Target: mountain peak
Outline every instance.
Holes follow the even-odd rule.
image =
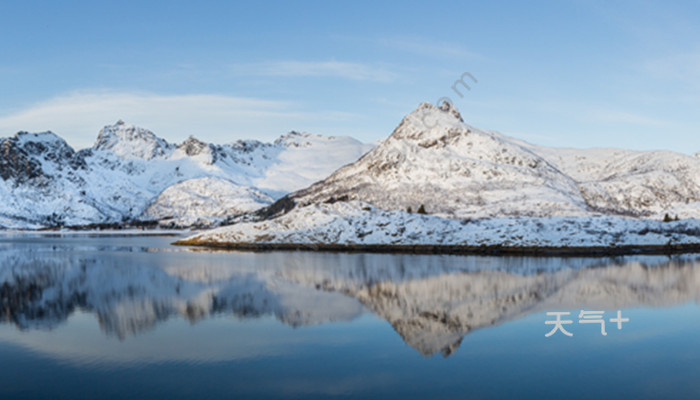
[[[13,137],[10,140],[14,142],[18,149],[22,149],[27,155],[36,156],[42,155],[46,156],[52,160],[58,160],[62,158],[66,159],[70,159],[75,153],[74,149],[61,137],[50,131],[36,133],[32,133],[24,131],[20,131]]]
[[[57,135],[51,131],[49,131],[34,133],[23,131],[19,131],[14,137],[20,142],[41,142],[52,143],[67,144],[64,139]]]
[[[2,156],[0,162],[0,177],[4,180],[12,179],[17,183],[26,183],[36,178],[49,179],[50,175],[42,168],[47,162],[51,164],[49,171],[58,172],[62,171],[64,166],[68,166],[74,170],[85,166],[85,162],[64,139],[50,131],[35,133],[20,131],[12,137],[0,139],[0,152]]]
[[[208,144],[202,141],[191,135],[179,146],[178,145],[178,149],[182,150],[189,156],[194,156],[202,153],[203,150],[208,147]]]
[[[444,102],[440,105],[439,110],[449,113],[462,122],[464,122],[458,109],[452,103],[447,101],[442,101]]]
[[[437,142],[444,142],[449,139],[469,133],[471,130],[463,121],[459,112],[455,106],[448,102],[444,102],[439,107],[429,103],[424,102],[404,118],[391,135],[390,139],[416,142],[423,147],[431,147]]]
[[[313,134],[306,132],[300,132],[292,130],[288,133],[281,136],[273,142],[276,145],[280,145],[286,147],[306,147],[310,146],[312,141],[316,140],[325,139],[331,139],[334,137],[328,137],[320,135]]]
[[[460,122],[464,122],[459,111],[456,106],[452,103],[448,101],[443,101],[440,106],[436,106],[428,102],[424,102],[419,105],[411,114],[419,112],[423,112],[427,113],[436,112],[440,111],[448,114],[459,120]]]
[[[518,216],[539,213],[550,215],[579,215],[585,211],[584,201],[573,180],[521,143],[495,133],[481,130],[464,123],[457,109],[447,102],[439,106],[423,102],[404,118],[388,139],[354,163],[341,168],[328,178],[289,196],[295,203],[302,206],[315,203],[334,202],[340,199],[359,200],[387,210],[418,210],[423,204],[429,212],[456,217]],[[503,207],[492,207],[496,202]]]
[[[148,160],[165,156],[171,150],[173,146],[163,139],[158,137],[151,131],[131,125],[127,125],[124,121],[120,120],[113,125],[107,125],[101,130],[95,143],[92,149],[110,151],[125,159],[143,159]]]

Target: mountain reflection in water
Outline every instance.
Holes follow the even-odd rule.
[[[62,239],[52,239],[55,244],[42,246],[16,244],[0,247],[0,297],[4,322],[14,324],[21,330],[54,329],[78,311],[96,315],[103,333],[123,339],[151,329],[174,316],[184,317],[193,322],[216,315],[234,315],[243,319],[274,315],[281,322],[294,326],[353,320],[368,310],[390,323],[405,342],[423,355],[441,354],[448,356],[457,350],[464,336],[475,330],[490,327],[531,314],[561,309],[617,309],[642,306],[665,306],[698,300],[700,293],[700,264],[695,257],[550,258],[308,253],[302,252],[248,253],[194,252],[166,247],[85,245],[88,251],[75,251],[77,244],[57,245]]]

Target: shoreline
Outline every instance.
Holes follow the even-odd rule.
[[[315,244],[293,243],[238,243],[205,241],[184,239],[171,243],[172,245],[202,247],[222,250],[262,252],[277,251],[308,251],[342,253],[418,254],[451,255],[525,256],[605,256],[693,254],[700,253],[700,243],[688,244],[601,246],[515,246],[487,245],[478,246],[460,245],[431,245],[427,244],[413,245],[367,244]]]
[[[29,230],[8,229],[6,230],[0,230],[0,236],[36,236],[51,237],[74,236],[104,237],[117,236],[151,236],[174,237],[191,233],[191,231],[185,230],[165,230],[151,229],[147,230],[133,229],[113,229],[91,230],[63,230],[59,229]]]

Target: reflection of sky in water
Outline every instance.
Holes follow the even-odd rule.
[[[687,257],[671,260],[661,257],[606,259],[534,259],[474,257],[346,254],[189,252],[167,246],[173,238],[0,238],[1,280],[18,273],[10,262],[27,262],[20,268],[43,287],[43,296],[54,298],[50,314],[35,313],[47,307],[43,301],[15,302],[16,312],[0,326],[0,397],[36,396],[149,397],[161,398],[200,397],[205,393],[221,397],[338,396],[416,398],[621,398],[697,398],[700,393],[700,312],[696,304],[700,291],[700,266]],[[599,326],[576,324],[579,309],[593,309],[600,305],[609,319],[619,307],[631,321],[618,330],[608,322],[608,336],[601,336]],[[573,338],[557,334],[547,339],[546,311],[571,310]],[[445,359],[439,353],[454,343]]]

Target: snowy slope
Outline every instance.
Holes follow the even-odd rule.
[[[253,188],[239,185],[221,178],[207,177],[203,178],[192,179],[175,184],[166,189],[150,204],[140,218],[147,220],[157,220],[173,226],[209,226],[221,222],[224,218],[254,211],[272,203],[272,198]]]
[[[273,144],[284,149],[277,156],[277,162],[268,168],[265,175],[254,180],[252,185],[272,193],[288,193],[308,186],[327,177],[332,172],[344,165],[355,161],[368,151],[372,149],[374,145],[363,144],[350,137],[328,137],[306,133],[291,132],[276,140]]]
[[[665,212],[684,218],[700,218],[700,208],[697,203],[700,199],[700,166],[698,158],[668,151],[657,151],[645,152],[615,149],[590,149],[586,150],[545,148],[529,145],[530,149],[548,160],[560,170],[575,179],[586,203],[591,209],[605,213],[662,218]]]
[[[175,221],[179,224],[204,218],[198,222],[220,220],[225,212],[246,212],[269,203],[270,199],[304,187],[326,176],[339,167],[355,160],[372,147],[346,137],[330,137],[292,132],[283,136],[274,143],[264,143],[257,141],[240,141],[223,145],[208,144],[191,137],[179,145],[170,144],[150,131],[120,122],[102,128],[93,147],[76,152],[62,139],[50,132],[38,134],[21,133],[1,140],[0,179],[0,226],[12,228],[118,222],[135,219],[166,218],[168,223]],[[206,185],[202,178],[216,178],[211,186]]]
[[[520,217],[462,220],[409,213],[400,210],[386,211],[358,201],[316,204],[295,208],[282,216],[257,222],[244,222],[200,233],[184,240],[182,244],[296,244],[319,245],[394,245],[398,246],[431,245],[531,247],[570,247],[660,246],[684,244],[700,244],[700,220],[690,220],[666,223],[661,221],[610,216],[586,217]]]

